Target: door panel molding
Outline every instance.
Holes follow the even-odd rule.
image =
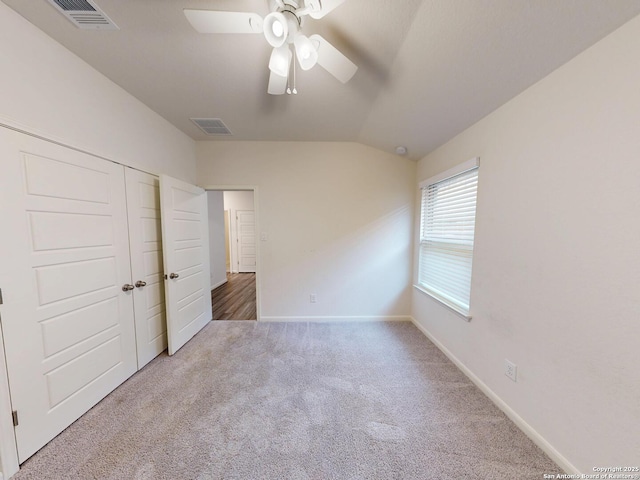
[[[252,210],[236,210],[236,216],[238,268],[239,273],[256,272],[256,252],[257,244],[255,224],[255,212]]]
[[[160,175],[160,190],[162,221],[162,235],[165,278],[165,292],[167,316],[168,352],[171,356],[205,326],[212,318],[210,287],[210,276],[207,202],[206,193],[203,189],[165,175]]]
[[[159,181],[158,177],[125,167],[125,175],[127,198],[127,211],[129,230],[129,241],[131,256],[132,281],[136,288],[132,291],[134,304],[138,371],[167,348],[166,315],[164,292],[160,202]]]
[[[1,235],[0,250],[6,256],[0,264],[0,286],[3,290],[4,302],[0,309],[12,409],[18,411],[19,423],[14,430],[19,461],[25,460],[135,372],[135,339],[131,296],[121,290],[121,285],[130,281],[130,272],[123,167],[87,154],[16,132],[0,129],[0,155],[5,159],[0,184],[0,207],[4,225],[13,235]],[[99,310],[110,302],[117,302],[118,321],[106,326],[104,314],[84,317],[86,324],[76,329],[79,312]],[[97,228],[87,234],[87,221]],[[5,434],[3,429],[3,454],[6,449]],[[62,227],[56,228],[55,219],[60,219]],[[74,330],[64,339],[64,330]],[[104,229],[106,217],[109,227]]]

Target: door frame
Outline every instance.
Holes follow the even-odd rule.
[[[12,414],[12,409],[8,379],[8,372],[5,360],[4,345],[4,340],[1,328],[0,331],[0,414],[0,468],[3,478],[8,478],[19,471],[19,461]]]
[[[213,184],[200,187],[207,191],[253,191],[253,201],[255,220],[256,250],[256,318],[258,322],[261,321],[261,253],[260,228],[259,194],[259,187],[256,185],[237,185],[233,184],[227,185],[223,185]]]
[[[19,471],[19,464],[17,446],[15,435],[15,428],[13,424],[12,408],[9,385],[7,364],[5,359],[4,338],[2,330],[2,312],[0,307],[0,471],[4,478],[8,478]],[[14,131],[46,140],[48,140],[36,132],[30,132],[22,125],[10,118],[0,114],[0,128]],[[58,141],[52,140],[48,141],[66,146]]]
[[[224,209],[223,205],[224,222],[225,234],[225,269],[226,273],[233,273],[232,264],[232,255],[231,248],[232,244],[231,227],[231,215],[230,210]]]

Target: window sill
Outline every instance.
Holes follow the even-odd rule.
[[[424,288],[418,285],[414,285],[414,288],[419,291],[431,298],[435,300],[457,315],[461,317],[468,322],[473,318],[469,314],[462,311],[457,307],[447,302],[430,292]]]

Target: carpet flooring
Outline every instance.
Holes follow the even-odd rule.
[[[411,323],[274,323],[213,321],[172,358],[163,353],[73,424],[24,464],[14,479],[195,479],[320,479],[535,479],[562,471],[501,412]]]

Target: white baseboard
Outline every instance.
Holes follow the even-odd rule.
[[[289,316],[261,316],[260,321],[265,322],[307,322],[318,323],[341,322],[367,322],[412,321],[412,317],[408,316]]]
[[[225,279],[211,286],[211,290],[213,290],[224,284],[228,282],[228,281],[225,277]]]
[[[554,447],[520,416],[503,400],[478,377],[461,362],[456,356],[443,345],[424,327],[411,316],[412,323],[461,370],[494,404],[504,412],[507,416],[530,439],[561,468],[567,473],[580,477],[582,473],[561,454]],[[554,472],[545,472],[550,474]]]

